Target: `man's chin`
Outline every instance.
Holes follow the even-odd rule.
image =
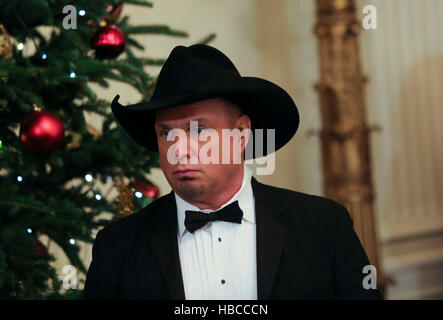
[[[207,191],[207,186],[205,185],[198,179],[186,177],[187,178],[182,178],[178,181],[175,184],[172,189],[179,195],[181,195],[187,198],[194,198],[202,195],[206,193]]]

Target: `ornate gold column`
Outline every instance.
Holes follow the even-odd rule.
[[[374,193],[371,178],[371,172],[369,138],[370,129],[367,124],[364,87],[366,80],[361,71],[358,38],[360,24],[356,16],[354,0],[317,0],[317,22],[314,31],[319,40],[320,70],[321,78],[316,87],[320,97],[322,125],[321,135],[324,184],[325,196],[331,198],[344,205],[350,213],[354,222],[354,228],[360,239],[369,257],[371,264],[376,267],[378,282],[380,289],[384,290],[384,282],[378,252],[378,241],[374,208]]]

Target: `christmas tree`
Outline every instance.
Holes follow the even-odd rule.
[[[115,1],[109,0],[0,0],[0,281],[0,299],[40,299],[81,297],[81,290],[63,290],[62,284],[51,263],[55,259],[39,239],[42,234],[61,247],[73,266],[80,272],[86,273],[87,268],[79,257],[79,241],[93,242],[92,231],[142,208],[158,196],[158,190],[146,177],[149,169],[158,165],[157,156],[133,142],[116,122],[110,110],[110,101],[99,98],[89,86],[93,83],[108,88],[110,80],[128,84],[142,95],[141,101],[149,100],[155,86],[156,76],[145,71],[147,66],[162,66],[164,58],[139,58],[136,51],[144,50],[144,45],[133,37],[138,34],[159,34],[167,36],[188,37],[186,32],[172,29],[165,25],[131,25],[128,17],[121,14],[124,5],[137,5],[146,10],[152,10],[152,2],[140,0]],[[117,191],[118,197],[111,199],[98,190],[97,184],[110,182],[113,189]],[[94,129],[85,119],[85,111],[101,116],[101,130]],[[209,43],[215,36],[210,35],[197,43]],[[32,54],[24,54],[26,46],[33,46]],[[102,212],[114,213],[110,218],[103,218]]]

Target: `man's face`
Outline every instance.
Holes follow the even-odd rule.
[[[243,114],[230,102],[221,98],[212,98],[185,105],[179,106],[157,111],[155,127],[158,144],[160,165],[164,174],[172,189],[180,196],[186,200],[206,199],[221,192],[230,186],[236,173],[243,166],[242,162],[234,161],[235,154],[242,159],[241,155],[248,140],[244,137],[229,137],[223,134],[223,130],[236,128],[241,131],[251,127],[249,116]],[[173,129],[183,129],[184,138],[176,137],[172,140]],[[229,161],[223,161],[223,152],[226,156],[227,147],[229,151]],[[198,126],[191,130],[191,120],[198,121]],[[209,157],[213,160],[209,163],[202,161],[203,157]],[[171,161],[172,154],[178,162]],[[193,158],[196,163],[191,163]]]

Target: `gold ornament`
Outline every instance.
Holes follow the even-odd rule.
[[[108,15],[102,18],[109,24],[115,24],[116,20],[117,21],[121,14],[123,9],[123,4],[118,4],[116,5],[107,5],[106,10],[107,8],[108,14]]]
[[[36,104],[35,103],[31,106],[33,106],[33,110],[36,111],[41,111],[42,110],[41,107],[40,107]]]
[[[97,28],[95,27],[100,26],[102,27],[108,25],[113,25],[117,21],[121,14],[123,9],[123,4],[110,4],[112,5],[107,5],[106,8],[107,13],[106,15],[101,17],[101,21],[98,23],[92,20],[87,20],[87,25],[92,28]]]
[[[121,170],[121,176],[113,178],[113,183],[119,193],[115,201],[116,203],[115,207],[118,214],[122,218],[130,215],[134,212],[132,210],[134,206],[133,201],[133,196],[136,188],[130,188],[125,184],[124,179],[124,174]]]
[[[10,58],[12,56],[13,46],[10,40],[9,34],[8,34],[6,30],[2,24],[0,24],[0,59]]]
[[[75,132],[69,132],[69,136],[70,134],[73,138],[73,139],[69,144],[68,142],[67,149],[69,150],[71,149],[80,147],[82,138],[82,134]],[[102,134],[94,128],[94,127],[87,123],[87,131],[94,136],[95,140],[96,139]]]

